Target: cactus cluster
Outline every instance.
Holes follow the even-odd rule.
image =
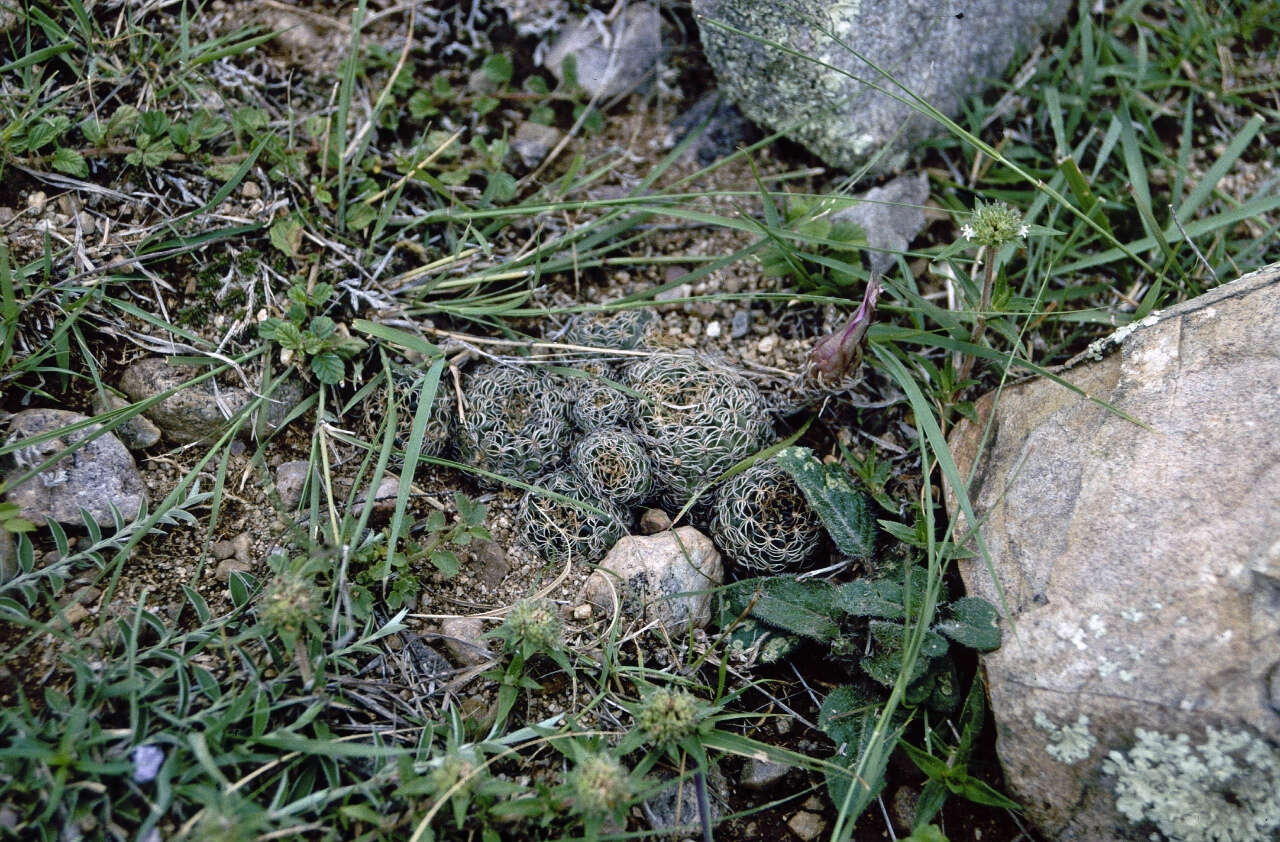
[[[602,515],[545,494],[529,491],[522,497],[518,510],[517,522],[526,540],[548,561],[560,563],[570,560],[592,563],[599,561],[608,549],[626,534],[629,517],[621,507],[604,498],[589,500],[590,504],[602,511]],[[573,500],[585,501],[593,495],[585,493],[581,481],[571,472],[562,470],[544,476],[536,482],[542,488]]]
[[[757,462],[742,473],[728,480],[718,489],[711,525],[712,537],[717,546],[740,566],[758,575],[771,575],[803,569],[819,545],[823,534],[822,521],[809,505],[797,484],[774,459]]]
[[[459,450],[464,460],[485,472],[530,482],[541,474],[558,466],[567,452],[571,437],[571,426],[568,420],[568,399],[549,376],[532,368],[504,365],[491,365],[482,368],[471,375],[465,384],[466,414],[458,429]]]
[[[641,358],[629,365],[625,373],[626,383],[643,397],[634,410],[634,428],[650,454],[656,481],[667,504],[677,507],[685,505],[695,492],[771,441],[773,432],[765,401],[754,383],[713,359],[687,354],[665,353]]]
[[[631,508],[656,498],[670,509],[680,508],[739,462],[773,442],[773,431],[767,404],[754,384],[720,361],[691,353],[658,352],[633,359],[619,370],[606,355],[578,355],[563,362],[584,376],[529,366],[488,363],[471,372],[463,383],[463,411],[454,431],[459,459],[479,469],[479,481],[492,485],[504,478],[538,485],[519,503],[518,524],[528,544],[550,563],[572,559],[595,564],[629,528]],[[778,466],[768,463],[750,469],[729,482],[712,509],[712,495],[700,497],[703,508],[690,513],[695,519],[712,521],[713,536],[724,552],[748,570],[775,573],[802,566],[817,545],[821,526],[802,495]],[[585,318],[571,325],[570,340],[595,347],[633,347],[641,341],[649,315],[643,311],[624,311],[605,317]],[[397,416],[396,443],[398,450],[407,444],[421,388],[421,375],[399,368],[392,379],[393,396],[403,411]],[[437,391],[421,452],[439,456],[450,435],[454,393],[445,381]]]

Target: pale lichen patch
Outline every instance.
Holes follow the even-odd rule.
[[[1126,752],[1111,751],[1102,765],[1103,773],[1114,777],[1115,808],[1133,823],[1152,823],[1169,842],[1248,842],[1274,838],[1280,827],[1280,751],[1248,732],[1228,732],[1209,728],[1204,742],[1192,747],[1188,734],[1171,735],[1142,729],[1135,730],[1136,744]]]
[[[1049,741],[1046,746],[1047,753],[1056,760],[1069,765],[1087,759],[1097,742],[1096,738],[1089,732],[1089,716],[1081,714],[1074,723],[1059,727],[1042,711],[1037,711],[1034,717],[1034,722],[1037,727],[1049,734]]]

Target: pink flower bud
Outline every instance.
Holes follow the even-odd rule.
[[[829,384],[838,382],[855,370],[861,362],[863,345],[867,331],[873,319],[876,303],[882,291],[878,278],[874,274],[869,280],[862,304],[844,327],[819,341],[808,356],[808,374],[820,384]]]

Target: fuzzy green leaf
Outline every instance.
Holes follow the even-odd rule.
[[[844,750],[831,759],[837,764],[852,772],[865,752],[872,751],[861,777],[856,780],[848,773],[828,769],[826,777],[829,793],[834,805],[853,819],[860,815],[885,785],[885,771],[888,760],[904,726],[897,726],[878,744],[872,740],[880,707],[855,687],[843,686],[833,691],[824,701],[819,714],[819,726]]]
[[[457,556],[453,552],[445,550],[437,550],[431,554],[430,559],[433,565],[444,574],[447,578],[451,578],[459,573],[460,567],[460,562]]]
[[[964,597],[950,604],[948,612],[949,617],[935,626],[936,630],[959,643],[979,651],[992,651],[999,648],[1002,639],[998,621],[998,614],[994,605],[984,599],[976,597]]]
[[[343,361],[338,355],[331,352],[317,354],[311,361],[311,369],[319,381],[327,385],[334,385],[342,381],[345,368]]]
[[[860,746],[874,727],[879,704],[868,694],[852,685],[842,685],[834,689],[824,700],[819,711],[818,726],[838,745]]]
[[[481,68],[486,78],[499,85],[504,85],[511,80],[513,73],[513,64],[511,58],[504,54],[496,53],[487,57],[483,63]]]
[[[270,241],[274,247],[284,254],[290,257],[297,257],[302,235],[302,227],[298,220],[292,215],[287,215],[276,220],[271,226],[269,232]]]
[[[273,335],[274,340],[282,347],[291,350],[302,350],[304,343],[304,338],[301,330],[293,322],[281,320],[275,327]]]
[[[376,211],[367,204],[360,202],[350,206],[347,211],[346,224],[348,230],[359,231],[371,224],[377,217]]]
[[[763,622],[787,632],[822,642],[834,640],[840,635],[839,615],[836,590],[826,582],[814,580],[799,581],[783,577],[759,577],[738,583],[733,587],[730,603],[734,616],[749,608],[749,615]]]
[[[901,587],[896,583],[885,580],[858,579],[844,584],[839,587],[840,608],[850,615],[891,619],[902,619],[905,613],[901,600]]]
[[[55,151],[51,163],[52,167],[57,170],[79,178],[86,178],[89,174],[87,164],[84,157],[77,151],[63,147],[58,147]]]
[[[860,664],[866,673],[878,682],[891,687],[895,684],[903,659],[903,651],[906,641],[905,627],[900,623],[878,620],[869,622],[869,630],[873,644],[873,654],[862,659]],[[926,631],[920,649],[920,657],[916,658],[908,681],[913,682],[922,677],[928,668],[930,659],[944,656],[948,648],[946,641],[931,631]]]
[[[875,524],[870,512],[866,496],[855,489],[847,473],[837,465],[823,465],[808,448],[788,447],[780,451],[776,457],[777,463],[787,471],[800,488],[810,505],[819,515],[840,552],[847,557],[869,558],[874,547]]]

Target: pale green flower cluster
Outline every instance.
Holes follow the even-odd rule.
[[[968,223],[962,225],[961,232],[967,239],[980,245],[997,248],[1028,235],[1029,227],[1023,223],[1021,216],[1014,208],[1001,201],[987,203],[979,201]]]

